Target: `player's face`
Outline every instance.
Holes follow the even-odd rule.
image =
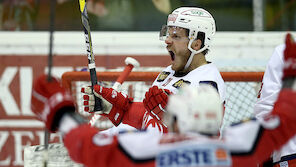
[[[172,69],[175,71],[182,71],[191,53],[188,49],[187,47],[188,45],[189,39],[186,33],[186,30],[182,28],[178,27],[169,27],[168,30],[168,34],[166,39],[165,42],[167,45],[167,49],[171,56],[172,62]]]

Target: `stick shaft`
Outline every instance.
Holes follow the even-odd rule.
[[[53,34],[54,30],[55,14],[56,4],[56,0],[51,0],[50,3],[50,23],[49,32],[49,47],[48,64],[48,79],[47,77],[48,82],[51,82],[52,78],[51,72],[53,61]],[[48,159],[48,148],[50,136],[50,133],[48,129],[45,129],[44,134],[44,145],[45,149],[44,154],[44,167],[47,167]]]
[[[56,0],[51,0],[50,5],[50,23],[49,32],[50,30],[49,37],[49,48],[48,65],[48,81],[51,81],[51,72],[53,61],[53,36],[54,28],[55,16],[55,12]]]
[[[97,84],[97,79],[96,70],[95,59],[94,57],[92,43],[90,30],[89,21],[87,13],[86,0],[79,0],[79,4],[81,13],[81,17],[84,30],[85,39],[86,45],[87,54],[88,62],[88,66],[90,74],[90,78],[92,86],[92,87]],[[100,111],[102,110],[101,99],[96,97],[95,98],[95,104],[94,111]]]

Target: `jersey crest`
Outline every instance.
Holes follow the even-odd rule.
[[[229,153],[229,151],[222,147],[214,144],[199,145],[193,144],[195,145],[189,145],[177,147],[170,149],[162,151],[157,155],[156,160],[156,166],[159,167],[178,167],[199,166],[231,166],[231,157]]]
[[[172,86],[176,88],[180,88],[184,86],[186,84],[190,85],[188,84],[192,83],[190,81],[186,81],[186,80],[181,79],[179,80],[172,85]]]
[[[161,82],[165,80],[168,76],[170,73],[171,72],[162,71],[164,72],[161,72],[157,79],[157,82]]]

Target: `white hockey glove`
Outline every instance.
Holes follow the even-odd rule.
[[[112,108],[112,104],[103,98],[101,95],[97,94],[95,95],[98,97],[102,100],[102,111],[94,111],[95,101],[95,96],[93,92],[91,87],[87,86],[88,87],[82,87],[81,92],[84,93],[83,98],[84,101],[83,102],[84,110],[85,112],[94,113],[94,112],[100,114],[109,114]]]

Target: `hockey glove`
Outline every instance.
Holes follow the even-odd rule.
[[[167,104],[168,100],[168,95],[172,94],[171,93],[169,90],[165,89],[160,89],[156,86],[152,86],[145,95],[145,99],[143,101],[146,111],[150,112],[150,115],[155,118],[159,120],[162,120],[164,110]]]
[[[118,126],[121,122],[123,118],[125,112],[130,108],[130,104],[132,103],[132,98],[125,97],[125,96],[115,90],[111,88],[106,88],[99,85],[95,85],[92,93],[91,87],[83,87],[81,90],[82,93],[85,93],[84,97],[83,95],[84,101],[84,110],[90,112],[97,112],[102,115],[108,117],[111,122],[115,125]],[[93,111],[95,102],[94,101],[94,96],[96,96],[102,99],[102,106],[103,110],[101,111]]]
[[[100,96],[99,96],[102,101],[102,111],[94,111],[95,101],[95,95],[94,95],[91,87],[89,86],[87,87],[83,87],[81,88],[81,92],[84,93],[83,98],[84,102],[83,100],[84,111],[86,112],[93,113],[95,112],[99,114],[110,113],[110,112],[112,108],[112,104],[110,103],[106,100]]]
[[[33,85],[31,101],[31,108],[34,113],[44,122],[48,130],[52,132],[56,131],[60,120],[64,113],[69,112],[73,112],[76,110],[75,109],[72,97],[68,91],[67,91],[62,87],[61,87],[60,83],[56,78],[52,77],[51,81],[47,81],[47,77],[46,75],[42,75],[35,80]]]
[[[294,77],[296,77],[296,44],[293,39],[293,38],[289,32],[286,37],[286,47],[284,51],[284,64],[283,79]]]

